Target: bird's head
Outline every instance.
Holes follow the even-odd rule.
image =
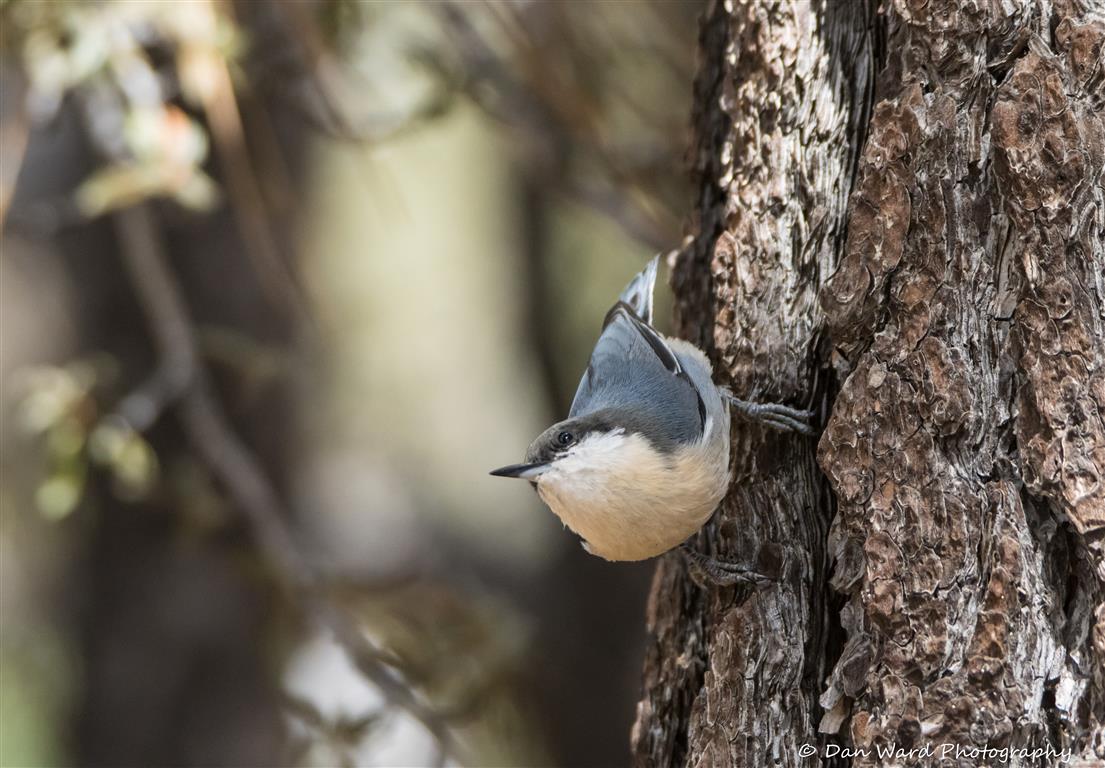
[[[633,411],[608,408],[559,422],[548,428],[530,445],[523,463],[505,466],[492,471],[490,475],[523,479],[534,482],[552,470],[557,469],[576,474],[584,470],[587,474],[600,473],[638,461],[643,451],[660,457],[668,455],[677,447],[677,442],[669,437],[661,426]]]
[[[505,466],[490,472],[492,476],[519,478],[536,482],[539,477],[553,468],[558,461],[578,452],[581,444],[589,444],[594,437],[622,429],[592,416],[572,418],[554,424],[539,435],[528,448],[524,463]]]

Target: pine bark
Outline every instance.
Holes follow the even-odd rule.
[[[1065,749],[1088,765],[1105,759],[1105,126],[1105,16],[1080,2],[897,1],[884,4],[753,0],[711,4],[703,20],[692,167],[700,192],[694,238],[679,256],[673,279],[679,329],[711,353],[717,379],[740,393],[822,409],[825,430],[817,443],[737,424],[733,437],[734,487],[698,545],[722,556],[755,558],[780,581],[759,590],[701,590],[674,556],[658,565],[647,615],[651,641],[632,745],[637,765],[749,766],[817,764],[838,745],[856,750],[855,765],[936,764],[941,753],[887,758],[878,748]],[[1050,764],[1055,760],[1014,752],[1006,765]],[[965,764],[998,762],[976,753]]]

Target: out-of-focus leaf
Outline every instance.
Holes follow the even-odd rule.
[[[127,113],[124,124],[125,144],[134,161],[105,166],[83,182],[76,192],[77,207],[85,216],[95,217],[154,196],[170,197],[189,209],[210,210],[218,200],[217,185],[199,168],[207,157],[209,146],[206,133],[200,125],[181,110],[173,106],[134,108]]]
[[[60,520],[71,514],[79,502],[84,489],[84,473],[70,470],[56,473],[48,477],[38,488],[35,494],[35,503],[41,514],[45,517],[52,520]]]
[[[206,134],[200,125],[180,109],[173,106],[133,108],[127,115],[124,126],[124,132],[130,150],[140,162],[159,163],[182,171],[186,169],[190,171],[202,163],[207,156],[209,145]]]
[[[24,70],[30,82],[28,102],[34,115],[43,121],[53,116],[68,90],[88,80],[103,69],[120,37],[111,29],[114,15],[101,8],[87,4],[54,0],[54,2],[15,2],[8,17],[16,28],[15,39],[22,33],[20,50]]]
[[[128,430],[124,423],[111,419],[105,419],[93,429],[88,442],[89,455],[96,462],[105,465],[110,465],[123,450],[127,439]]]
[[[77,208],[85,216],[91,218],[134,204],[145,198],[159,194],[164,189],[164,178],[157,168],[146,165],[131,165],[108,166],[95,173],[80,185],[75,194]]]
[[[15,378],[15,389],[26,393],[19,405],[18,414],[19,423],[26,432],[33,434],[45,432],[51,428],[61,419],[74,410],[79,400],[85,397],[93,382],[88,380],[85,371],[70,367],[41,366],[21,370]]]
[[[158,464],[155,452],[145,439],[122,422],[114,420],[104,420],[94,429],[89,441],[89,453],[93,460],[111,470],[116,494],[124,499],[133,500],[146,496],[158,476]]]
[[[188,178],[186,182],[177,188],[173,194],[173,199],[182,206],[194,211],[207,211],[213,209],[220,200],[219,186],[209,176],[201,171],[197,171]]]
[[[115,482],[114,487],[116,494],[125,499],[136,499],[145,496],[153,485],[158,475],[158,466],[156,455],[148,442],[136,433],[132,433],[126,440],[111,466]]]
[[[81,184],[76,191],[76,206],[83,216],[93,218],[129,206],[149,197],[164,196],[170,197],[191,210],[210,210],[219,200],[218,188],[214,181],[201,171],[193,171],[182,179],[178,175],[166,172],[164,167],[152,164],[108,166],[95,173]]]
[[[85,444],[86,432],[79,419],[72,416],[58,420],[47,433],[47,447],[50,454],[56,461],[68,461],[79,455]]]

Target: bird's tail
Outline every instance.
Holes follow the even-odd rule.
[[[645,268],[632,279],[620,295],[620,300],[632,308],[639,318],[651,326],[652,321],[654,288],[658,269],[659,256],[656,256],[647,264]]]

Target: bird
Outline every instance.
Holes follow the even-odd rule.
[[[730,409],[773,428],[812,436],[812,412],[780,404],[742,400],[714,382],[712,366],[706,354],[691,342],[663,335],[652,326],[654,288],[660,261],[657,255],[629,283],[604,318],[603,326],[566,418],[551,426],[534,439],[521,463],[494,469],[490,475],[530,481],[545,504],[577,535],[587,553],[612,561],[641,561],[681,547],[696,572],[719,584],[762,583],[768,579],[746,563],[719,561],[696,551],[688,541],[712,516],[730,487]]]

